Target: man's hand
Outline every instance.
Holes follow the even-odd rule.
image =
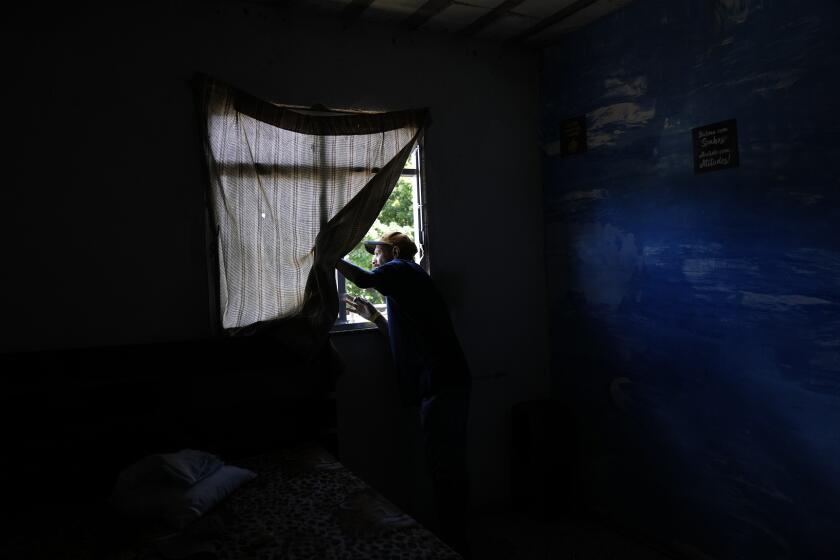
[[[345,301],[348,311],[350,311],[357,314],[368,321],[375,322],[382,316],[374,306],[374,305],[365,299],[357,296],[352,296],[348,294],[344,294],[343,300]]]

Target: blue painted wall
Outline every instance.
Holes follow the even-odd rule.
[[[586,28],[543,52],[541,88],[547,272],[552,320],[551,330],[553,393],[576,412],[582,436],[582,489],[587,505],[690,556],[721,558],[840,558],[840,98],[840,3],[833,0],[640,0]],[[741,161],[739,168],[694,175],[691,128],[737,118]],[[572,156],[559,156],[560,121],[586,114],[589,152]]]

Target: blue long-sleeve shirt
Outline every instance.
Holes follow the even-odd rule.
[[[466,360],[452,324],[448,309],[441,295],[426,272],[416,263],[400,259],[395,259],[370,271],[356,267],[356,284],[362,288],[374,288],[385,296],[388,313],[388,328],[391,351],[399,379],[402,396],[405,404],[415,404],[422,399],[444,392],[468,392],[471,384],[471,377]]]

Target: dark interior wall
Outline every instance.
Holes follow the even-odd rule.
[[[358,24],[346,29],[339,23],[288,16],[266,7],[190,2],[164,5],[116,5],[97,10],[60,8],[48,13],[20,8],[5,18],[3,40],[7,142],[2,238],[6,263],[0,284],[5,297],[0,351],[42,350],[201,339],[210,336],[203,222],[203,185],[190,80],[196,72],[208,73],[260,96],[283,103],[383,110],[427,106],[434,121],[426,136],[431,272],[450,302],[455,323],[475,375],[493,377],[476,381],[471,417],[471,455],[477,504],[506,497],[509,412],[512,402],[547,394],[547,338],[542,250],[542,211],[538,143],[537,58],[531,54],[490,45]],[[388,365],[369,357],[383,350],[375,337],[349,334],[339,343],[348,361],[348,375],[341,383],[339,396],[357,416],[344,416],[347,426],[363,426],[367,421],[399,422],[384,394],[359,391],[353,372],[388,376]],[[379,462],[394,441],[387,433],[378,439],[347,427],[342,434],[344,449],[368,449],[348,464],[377,487]],[[486,264],[513,256],[529,264],[486,272]],[[499,294],[515,294],[515,305],[499,306]]]
[[[551,318],[552,392],[576,411],[583,436],[583,485],[586,504],[691,556],[722,558],[830,558],[840,549],[840,242],[837,162],[840,151],[837,93],[840,83],[840,40],[836,31],[840,8],[832,1],[755,0],[699,1],[638,1],[544,51],[541,93],[544,152],[546,251]],[[741,158],[739,168],[694,175],[691,129],[734,118],[737,122]],[[560,156],[560,121],[586,114],[589,152]]]
[[[312,440],[335,447],[329,430],[335,426],[336,405],[324,396],[332,384],[330,378],[331,361],[312,362],[275,339],[246,338],[86,348],[44,352],[0,353],[0,437],[4,443],[0,466],[4,478],[17,481],[4,495],[3,519],[28,510],[32,513],[63,503],[98,505],[110,492],[119,471],[150,453],[173,452],[183,448],[202,449],[234,462],[248,456]],[[30,519],[24,515],[14,523]]]
[[[380,492],[428,527],[434,528],[436,521],[434,511],[433,490],[426,470],[419,414],[416,407],[402,407],[389,353],[384,338],[375,330],[361,333],[345,334],[334,337],[334,344],[346,361],[348,369],[337,383],[338,405],[339,453],[342,462],[360,475]],[[499,494],[485,494],[481,497],[486,500],[499,500]]]

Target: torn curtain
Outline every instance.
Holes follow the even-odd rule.
[[[217,260],[212,266],[218,270],[218,302],[220,326],[232,335],[271,330],[313,342],[326,338],[338,312],[334,264],[360,242],[389,197],[410,154],[423,134],[429,116],[426,110],[352,114],[301,110],[278,106],[203,75],[198,80],[204,147],[209,173],[209,203]]]

